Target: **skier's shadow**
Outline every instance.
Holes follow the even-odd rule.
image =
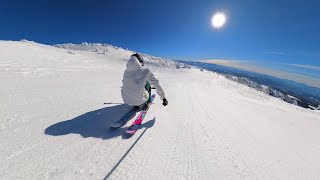
[[[45,129],[45,134],[55,136],[59,136],[71,134],[78,134],[85,138],[90,137],[105,139],[113,138],[121,135],[123,139],[129,138],[131,136],[126,135],[125,130],[127,129],[127,125],[121,128],[115,129],[110,128],[111,123],[119,119],[127,112],[132,108],[130,106],[123,104],[119,105],[108,107],[88,112],[72,119],[60,122],[52,125]],[[142,124],[139,129],[144,128],[149,128],[153,126],[155,122],[155,118],[152,120],[150,120]]]

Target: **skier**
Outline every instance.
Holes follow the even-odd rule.
[[[121,91],[122,96],[124,103],[133,106],[141,106],[139,107],[146,106],[151,100],[151,85],[156,89],[157,93],[163,101],[163,106],[166,106],[168,103],[163,90],[159,83],[158,79],[156,79],[154,75],[148,68],[144,68],[144,59],[140,54],[136,53],[130,56],[130,58],[127,64],[126,70],[124,71],[123,80],[122,79],[123,85]]]

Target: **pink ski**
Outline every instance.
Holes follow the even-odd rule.
[[[154,93],[151,97],[151,101],[147,104],[143,111],[142,110],[136,119],[133,123],[128,129],[127,131],[126,129],[126,133],[133,135],[139,128],[142,123],[143,120],[148,110],[152,104],[153,100],[154,100],[156,95]]]

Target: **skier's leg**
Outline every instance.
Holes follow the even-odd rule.
[[[146,103],[147,105],[150,101],[151,103],[151,89],[152,89],[150,84],[147,82],[145,86],[145,88],[148,92],[149,96],[148,101],[147,99]]]
[[[151,85],[147,82],[145,86],[145,88],[148,92],[149,96],[148,100],[144,103],[140,105],[140,109],[143,110],[147,110],[145,109],[149,106],[148,105],[151,101]]]

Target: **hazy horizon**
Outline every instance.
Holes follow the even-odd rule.
[[[274,76],[279,78],[291,80],[315,87],[320,88],[320,66],[317,66],[298,64],[272,63],[265,63],[263,64],[258,62],[250,61],[227,60],[217,60],[211,59],[213,60],[198,60],[201,62],[211,63],[214,64],[226,66],[239,69],[255,72],[268,75]]]

